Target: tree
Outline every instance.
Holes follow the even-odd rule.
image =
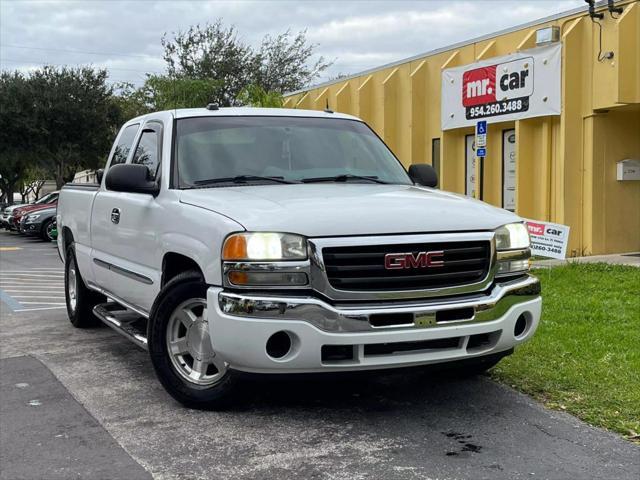
[[[119,107],[122,113],[127,115],[126,119],[154,111],[178,108],[196,108],[205,106],[213,100],[220,88],[220,82],[209,79],[193,79],[184,77],[176,78],[154,75],[149,75],[141,88],[134,89],[132,84],[125,84],[118,87],[119,101]]]
[[[305,31],[301,32],[294,36],[288,31],[275,37],[265,36],[258,51],[243,42],[238,36],[235,27],[225,27],[220,19],[211,24],[191,26],[186,32],[174,32],[172,40],[165,34],[162,40],[169,78],[208,79],[217,82],[217,88],[212,92],[214,96],[208,100],[223,106],[232,106],[240,104],[240,94],[251,85],[256,85],[268,92],[273,91],[280,93],[301,88],[313,80],[331,64],[321,57],[313,64],[309,63],[317,45],[307,43]]]
[[[13,195],[19,182],[24,175],[29,166],[33,164],[35,157],[33,153],[37,139],[37,132],[31,92],[28,79],[21,72],[1,72],[0,77],[0,127],[0,190],[9,203],[13,204]]]
[[[269,34],[263,38],[259,51],[255,54],[251,82],[267,91],[277,92],[281,94],[300,89],[308,85],[333,63],[328,62],[321,56],[313,63],[308,63],[317,45],[308,44],[306,38],[306,30],[293,36],[290,30],[273,38]]]
[[[282,94],[274,91],[265,91],[265,89],[257,85],[249,85],[241,92],[238,98],[241,104],[254,107],[275,108],[281,108],[284,102]]]
[[[39,199],[40,192],[46,181],[48,173],[43,167],[34,162],[34,164],[27,167],[20,182],[20,193],[22,198],[22,202],[25,203],[29,195],[33,194],[36,200]]]
[[[97,167],[104,161],[116,131],[120,118],[118,107],[112,99],[112,88],[106,84],[107,74],[106,70],[96,70],[87,67],[77,68],[56,68],[47,66],[32,73],[29,80],[38,143],[33,150],[38,156],[38,164],[46,170],[55,179],[58,188],[72,179],[77,170]]]

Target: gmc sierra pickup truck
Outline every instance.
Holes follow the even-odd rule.
[[[360,119],[330,111],[209,107],[152,113],[126,122],[117,136],[98,184],[68,184],[61,190],[57,213],[59,253],[65,264],[66,303],[71,324],[82,329],[98,319],[149,352],[157,377],[169,393],[185,405],[198,408],[218,408],[230,402],[241,371],[268,374],[352,371],[443,364],[474,374],[488,369],[535,333],[542,310],[539,281],[529,274],[529,236],[521,218],[512,213],[463,196],[438,190],[436,173],[428,164],[412,165],[407,172],[383,141]]]

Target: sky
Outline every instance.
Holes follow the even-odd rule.
[[[235,26],[241,38],[251,45],[257,45],[266,34],[276,35],[290,29],[293,33],[306,29],[308,41],[317,44],[316,53],[335,63],[313,83],[319,83],[341,74],[351,74],[503,29],[585,5],[583,0],[475,0],[467,1],[439,0],[404,1],[398,0],[377,1],[269,0],[250,1],[240,0],[134,0],[130,1],[110,0],[0,0],[0,69],[26,71],[45,65],[91,65],[108,68],[110,82],[143,83],[146,73],[163,73],[165,68],[160,41],[163,35],[222,18],[225,24]]]

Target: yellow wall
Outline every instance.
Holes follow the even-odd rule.
[[[490,124],[484,174],[484,200],[502,207],[502,130],[516,129],[516,212],[524,217],[567,224],[571,227],[569,254],[573,256],[640,250],[640,181],[616,181],[616,162],[626,158],[640,159],[640,1],[616,2],[624,7],[624,13],[614,20],[607,12],[602,22],[602,43],[604,51],[613,51],[613,58],[598,61],[598,28],[585,13],[571,15],[447,50],[290,95],[285,98],[285,107],[321,110],[328,104],[331,109],[361,117],[380,135],[406,166],[415,163],[432,163],[432,139],[440,139],[441,176],[440,184],[443,189],[465,193],[465,136],[473,133],[472,127],[441,131],[440,124],[441,70],[534,47],[536,30],[551,25],[560,26],[562,46],[562,115]]]

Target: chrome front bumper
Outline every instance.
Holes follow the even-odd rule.
[[[247,371],[264,372],[301,372],[370,369],[443,362],[500,352],[509,349],[531,337],[538,325],[541,307],[540,284],[535,277],[527,276],[521,279],[496,284],[489,292],[452,298],[393,303],[389,301],[366,305],[358,304],[332,305],[314,297],[279,297],[232,293],[217,287],[210,287],[208,291],[208,318],[214,350],[229,362],[231,368]],[[387,345],[395,342],[410,343],[437,339],[456,339],[455,345],[447,348],[428,348],[367,355],[366,345]],[[272,358],[266,352],[265,345],[270,336],[279,331],[286,331],[292,339],[291,351],[282,358]],[[320,353],[325,345],[352,345],[356,354],[351,362],[326,362]],[[469,348],[471,337],[485,334],[491,341],[480,347]],[[516,322],[521,316],[527,320],[526,330],[520,334],[514,333]],[[395,320],[391,325],[379,325],[378,319]]]

